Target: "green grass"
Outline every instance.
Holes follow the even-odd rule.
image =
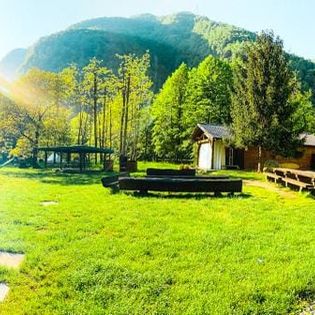
[[[100,175],[57,175],[50,171],[22,170],[11,168],[0,169],[0,250],[26,253],[26,259],[18,272],[0,267],[0,280],[8,283],[11,288],[8,298],[0,307],[0,314],[197,314],[278,314],[297,313],[302,301],[311,300],[315,295],[315,200],[303,194],[293,193],[286,198],[274,191],[256,187],[245,187],[243,196],[215,198],[202,195],[179,195],[157,194],[145,197],[122,193],[112,194],[100,184]],[[228,174],[245,178],[261,179],[258,174],[232,171]],[[59,204],[45,207],[40,204],[44,200],[55,200]],[[153,164],[140,164],[142,170]]]

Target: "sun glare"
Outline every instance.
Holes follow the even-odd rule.
[[[10,83],[2,77],[0,75],[0,93],[5,94],[3,95],[9,96],[10,94]]]

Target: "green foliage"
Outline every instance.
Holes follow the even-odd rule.
[[[33,47],[29,51],[27,57],[20,69],[21,72],[25,72],[34,67],[49,71],[54,71],[58,72],[72,64],[76,64],[80,69],[89,64],[90,60],[95,58],[102,61],[102,66],[112,70],[117,73],[119,66],[119,60],[115,55],[127,55],[131,53],[140,56],[144,55],[148,49],[152,57],[150,75],[154,79],[156,86],[161,86],[169,73],[170,69],[174,69],[178,64],[178,54],[175,48],[166,44],[157,42],[153,39],[144,39],[139,37],[127,34],[117,34],[103,31],[93,30],[82,29],[78,30],[70,30],[53,35],[42,39]]]
[[[292,101],[297,98],[298,88],[293,72],[290,70],[287,57],[284,52],[282,41],[271,33],[261,33],[254,44],[249,45],[246,51],[247,54],[243,61],[236,66],[236,76],[234,90],[232,110],[231,114],[233,120],[232,125],[234,140],[237,146],[257,146],[272,152],[284,155],[292,155],[300,143],[299,134],[307,127],[302,124],[297,124],[295,119],[300,103]]]
[[[189,70],[186,64],[182,64],[167,80],[163,86],[160,92],[157,96],[153,104],[152,113],[154,121],[153,134],[153,142],[155,146],[155,151],[157,156],[177,161],[181,160],[187,156],[187,152],[183,146],[185,131],[183,124],[184,107]]]
[[[28,148],[23,141],[17,141],[23,138],[29,141],[29,146],[36,149],[39,145],[64,144],[69,143],[69,113],[63,103],[65,88],[66,84],[61,74],[57,73],[47,72],[36,69],[33,69],[23,76],[10,87],[9,93],[11,100],[3,103],[3,105],[0,109],[0,114],[3,119],[1,130],[6,130],[10,132],[15,144],[24,143],[17,152],[21,154],[29,153],[29,149],[23,151],[23,148]]]
[[[291,69],[296,72],[298,78],[301,82],[301,87],[302,91],[307,92],[310,90],[312,91],[311,99],[314,107],[315,105],[315,62],[293,55],[289,55],[290,65]]]
[[[197,123],[207,123],[228,124],[230,121],[230,92],[232,85],[232,71],[228,63],[220,59],[209,56],[196,67],[189,71],[187,65],[183,64],[170,76],[157,96],[152,111],[154,120],[153,135],[153,139],[156,154],[160,157],[170,159],[176,161],[184,159],[190,159],[192,155],[192,151],[191,134]]]
[[[151,87],[153,82],[149,79],[150,56],[147,51],[143,56],[139,57],[133,54],[116,56],[116,59],[121,61],[117,75],[102,65],[102,61],[93,57],[82,70],[74,64],[57,73],[35,69],[30,70],[11,86],[9,93],[12,101],[1,96],[0,101],[0,116],[2,120],[0,124],[0,145],[4,148],[6,139],[10,137],[14,139],[12,146],[19,145],[12,153],[17,154],[30,154],[29,148],[34,148],[34,161],[37,157],[37,147],[42,146],[67,145],[72,144],[83,145],[87,144],[97,147],[111,147],[118,153],[124,152],[130,159],[137,160],[141,146],[141,134],[149,124],[148,109],[151,103],[152,95]],[[98,163],[95,155],[94,163]]]
[[[143,56],[139,57],[133,54],[121,56],[117,56],[121,61],[118,73],[118,82],[121,95],[120,125],[119,138],[120,145],[118,153],[122,156],[128,156],[132,160],[137,160],[140,140],[140,135],[143,121],[142,116],[143,111],[151,104],[152,94],[151,90],[152,82],[149,76],[150,60],[150,56],[147,51]]]
[[[292,97],[291,101],[293,105],[296,109],[293,119],[294,127],[298,132],[302,130],[303,131],[309,133],[315,133],[315,109],[312,103],[312,95],[311,91],[305,92],[297,91],[293,97]]]
[[[232,75],[232,71],[228,63],[217,58],[210,56],[203,61],[196,68],[191,71],[189,82],[187,89],[187,96],[185,108],[186,125],[190,133],[197,123],[211,123],[226,124],[230,122],[230,110],[231,96],[230,94],[233,82]]]

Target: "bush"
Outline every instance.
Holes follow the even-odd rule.
[[[264,167],[264,168],[268,168],[267,169],[279,167],[279,163],[275,160],[267,160],[266,162],[265,160]]]

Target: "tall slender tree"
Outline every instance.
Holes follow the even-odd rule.
[[[148,52],[143,55],[140,58],[133,54],[117,56],[121,61],[119,69],[119,86],[121,93],[121,98],[120,127],[120,144],[119,149],[121,157],[126,157],[129,152],[132,159],[136,159],[137,155],[137,148],[139,140],[139,135],[141,111],[143,107],[149,105],[152,95],[150,90],[152,83],[148,75],[148,71],[150,66],[150,56]]]
[[[91,106],[91,125],[93,125],[93,132],[94,146],[98,147],[99,143],[98,138],[99,140],[99,132],[98,115],[101,107],[100,102],[104,92],[104,88],[103,90],[102,87],[105,77],[109,73],[108,69],[102,66],[102,61],[95,58],[93,58],[87,66],[83,68],[83,83],[82,81],[83,88],[86,94],[86,99]],[[95,154],[95,164],[97,164],[97,154]]]
[[[287,56],[284,51],[282,41],[271,32],[262,32],[257,38],[256,42],[248,45],[246,51],[246,57],[235,66],[235,80],[234,91],[232,101],[232,128],[234,140],[236,145],[241,147],[254,146],[258,147],[257,153],[258,163],[257,168],[260,172],[262,168],[262,150],[264,149],[278,154],[287,155],[293,154],[295,150],[300,143],[299,135],[305,126],[296,126],[294,117],[299,107],[299,102],[293,101],[298,92],[298,86],[295,79],[294,74],[289,67]]]
[[[167,80],[153,103],[152,112],[154,121],[153,134],[153,141],[156,154],[160,157],[175,160],[173,161],[178,161],[186,157],[186,151],[183,146],[184,137],[183,122],[184,106],[188,81],[189,70],[186,64],[182,63],[179,67]]]

